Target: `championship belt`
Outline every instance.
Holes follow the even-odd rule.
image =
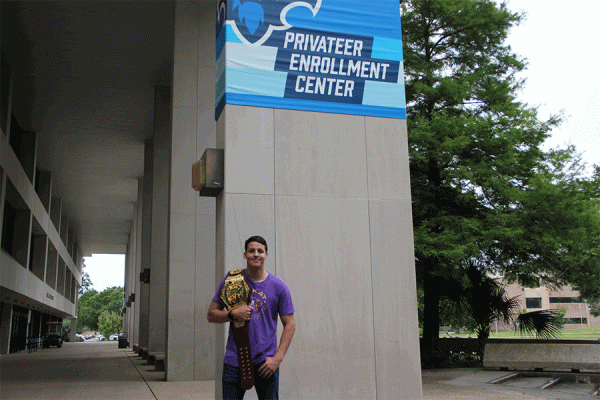
[[[242,389],[248,390],[252,388],[254,384],[252,357],[249,338],[248,324],[244,321],[233,320],[231,326],[233,338],[237,348],[238,359]],[[229,272],[225,279],[224,283],[219,296],[221,301],[226,305],[228,312],[250,304],[252,290],[250,286],[246,281],[241,269],[237,269]]]

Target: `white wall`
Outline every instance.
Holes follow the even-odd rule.
[[[281,369],[281,391],[284,398],[362,399],[366,398],[413,399],[421,397],[421,385],[408,161],[406,122],[402,120],[227,105],[218,122],[217,146],[225,148],[225,189],[217,204],[217,231],[218,245],[217,279],[226,270],[242,266],[243,241],[252,234],[264,235],[270,246],[267,270],[284,279],[290,288],[296,308],[297,329],[293,343]],[[216,382],[216,394],[221,383]]]

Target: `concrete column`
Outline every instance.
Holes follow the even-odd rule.
[[[154,131],[153,148],[153,158],[152,232],[151,236],[152,246],[151,259],[150,305],[149,351],[164,352],[166,348],[166,309],[167,279],[169,220],[169,199],[171,156],[171,91],[169,86],[156,86],[155,94]]]
[[[128,238],[125,261],[125,295],[126,305],[135,289],[135,285],[133,282],[133,275],[131,259],[131,249],[132,245],[131,240],[132,234],[130,233]],[[125,307],[127,308],[123,323],[123,331],[127,336],[132,346],[137,343],[133,334],[134,303],[130,303],[129,307]]]
[[[11,303],[6,303],[2,302],[2,308],[0,326],[0,355],[4,354],[8,354],[9,349],[10,337],[11,326],[12,320],[12,312],[13,308]]]
[[[215,233],[215,200],[211,198],[200,198],[191,187],[190,166],[200,158],[206,147],[215,147],[214,95],[215,87],[214,47],[215,3],[201,1],[197,2],[175,2],[174,66],[172,104],[171,181],[169,227],[168,291],[167,300],[168,329],[167,344],[167,380],[201,380],[214,378],[213,360],[214,356],[214,328],[206,320],[206,312],[214,291]]]
[[[151,282],[154,278],[152,272],[151,256],[153,251],[152,240],[153,186],[153,169],[154,147],[152,141],[146,141],[144,147],[144,175],[141,180],[143,197],[142,208],[141,247],[141,265],[142,271],[150,270],[150,282],[141,282],[141,293],[140,316],[145,322],[144,329],[144,333],[141,337],[140,346],[150,348],[151,317],[150,313],[151,291]]]
[[[6,174],[3,169],[0,161],[0,221],[4,221],[5,194],[6,182],[6,178],[7,180]],[[0,146],[4,146],[6,137],[0,137]],[[3,236],[3,230],[0,225],[0,244]],[[2,153],[0,147],[0,154]]]
[[[281,397],[295,399],[319,398],[338,399],[417,399],[422,397],[409,177],[406,121],[402,120],[325,113],[227,105],[217,123],[217,144],[225,150],[225,189],[217,201],[217,280],[229,269],[243,267],[243,241],[252,234],[264,235],[269,244],[268,271],[280,277],[289,285],[296,308],[297,328],[294,340],[280,371]],[[216,394],[221,382],[215,380]],[[221,354],[215,359],[219,369]],[[224,348],[221,340],[216,349]]]
[[[77,326],[77,318],[71,318],[71,330],[69,336],[69,340],[72,342],[76,342],[77,340],[76,334]]]
[[[415,399],[421,397],[420,368],[408,165],[406,121],[401,120],[227,105],[218,122],[218,146],[225,148],[225,189],[217,201],[217,281],[226,270],[243,266],[243,240],[254,233],[264,236],[269,244],[268,271],[282,278],[289,285],[297,311],[297,329],[294,341],[280,372],[282,398],[364,398]],[[348,318],[343,312],[352,307],[352,317]],[[328,306],[315,308],[315,302]]]
[[[134,305],[135,307],[134,334],[136,338],[136,342],[131,342],[139,345],[140,339],[140,318],[141,302],[140,298],[141,294],[141,288],[140,275],[141,269],[139,253],[141,238],[139,234],[139,230],[141,225],[141,219],[137,216],[139,216],[138,208],[136,208],[136,215],[134,221],[135,228],[134,229],[135,234],[132,240],[133,246],[132,252],[133,258],[133,266],[132,270],[134,275],[133,278],[136,296]],[[141,203],[138,207],[141,208]]]
[[[127,246],[126,267],[126,272],[128,276],[127,280],[128,284],[128,294],[134,294],[134,300],[126,313],[130,314],[127,317],[128,324],[127,329],[128,339],[131,345],[139,345],[139,289],[139,268],[136,262],[136,254],[137,232],[136,228],[137,224],[137,207],[134,213],[134,219],[132,223],[132,228]]]
[[[144,261],[149,257],[144,255],[144,253],[150,245],[149,241],[144,242],[144,216],[145,212],[144,201],[144,177],[138,179],[138,194],[136,226],[136,263],[138,264],[137,271],[137,279],[139,283],[139,296],[136,294],[136,301],[139,301],[139,321],[138,319],[139,330],[138,343],[140,347],[148,348],[149,332],[149,284],[141,282],[140,275],[145,269],[149,267],[148,262],[144,265]],[[149,235],[146,232],[146,241]]]

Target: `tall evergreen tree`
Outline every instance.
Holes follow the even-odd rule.
[[[536,109],[516,101],[516,95],[524,83],[516,77],[525,67],[524,61],[505,44],[509,29],[521,21],[522,16],[491,0],[401,0],[405,69],[416,266],[418,282],[424,293],[424,341],[427,347],[433,347],[439,335],[439,301],[442,296],[450,298],[465,271],[460,267],[469,259],[478,259],[491,270],[522,279],[546,271],[553,273],[561,270],[555,265],[556,251],[568,253],[560,238],[532,239],[542,229],[537,223],[552,225],[550,214],[564,226],[569,224],[555,214],[561,209],[542,199],[555,188],[560,173],[550,168],[558,153],[549,158],[540,148],[552,128],[561,121],[555,116],[544,122],[538,119]],[[562,277],[570,277],[566,271]]]

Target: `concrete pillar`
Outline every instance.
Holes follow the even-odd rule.
[[[0,355],[4,354],[8,354],[9,348],[11,327],[12,321],[12,312],[13,308],[11,303],[7,303],[3,302],[2,305],[0,325]]]
[[[2,168],[0,162],[0,221],[4,221],[5,194],[6,186],[6,181],[7,177],[6,174]],[[0,137],[0,146],[8,145],[5,142],[6,137]],[[0,244],[3,236],[3,230],[1,225],[0,227]],[[2,153],[0,147],[0,154]]]
[[[210,2],[176,2],[173,88],[171,185],[169,217],[167,380],[211,379],[200,372],[213,370],[217,397],[221,396],[220,379],[225,326],[209,326],[205,320],[206,310],[217,284],[227,270],[243,267],[243,241],[252,234],[263,235],[271,247],[266,269],[288,282],[297,310],[297,332],[281,371],[282,398],[396,398],[421,399],[421,386],[412,231],[406,121],[394,119],[227,105],[217,122],[216,137],[212,137],[214,100],[214,4]],[[206,146],[225,149],[225,189],[216,200],[216,216],[211,199],[191,198],[190,165],[199,158]],[[208,349],[210,332],[215,332],[213,353]],[[343,315],[352,306],[352,318]],[[210,238],[216,230],[216,244]],[[315,308],[315,302],[328,306]]]
[[[141,288],[140,275],[141,269],[139,253],[140,243],[140,238],[139,231],[141,224],[139,216],[138,208],[136,207],[134,222],[135,227],[133,230],[134,234],[132,239],[133,247],[132,251],[133,261],[133,279],[135,286],[135,300],[134,307],[135,307],[134,334],[137,342],[131,342],[139,345],[140,339],[140,318],[141,302],[140,298],[141,294]],[[138,207],[141,208],[141,203]]]
[[[214,328],[206,321],[206,312],[215,289],[214,282],[215,242],[215,200],[211,198],[199,198],[197,193],[191,187],[191,165],[201,157],[205,147],[215,147],[214,95],[215,87],[214,17],[216,12],[214,2],[175,2],[174,68],[172,97],[171,188],[170,193],[168,283],[167,307],[168,325],[166,360],[167,367],[166,376],[168,381],[213,379],[214,375],[213,363],[214,353]]]
[[[421,398],[419,350],[416,308],[416,285],[414,273],[406,124],[402,120],[227,105],[218,122],[218,146],[225,149],[225,189],[217,201],[217,280],[227,270],[243,266],[243,240],[253,234],[263,235],[271,245],[267,270],[282,278],[289,285],[297,311],[297,329],[294,341],[281,370],[282,398],[401,398],[412,399]],[[351,319],[343,313],[349,306],[353,309]],[[222,355],[218,354],[216,361],[218,369]],[[327,307],[315,307],[315,301]]]
[[[297,331],[280,371],[280,395],[287,399],[422,399],[420,364],[406,121],[398,119],[243,106],[228,104],[217,122],[217,147],[225,149],[225,189],[217,199],[217,261],[215,283],[228,270],[245,266],[242,257],[244,239],[255,234],[264,236],[269,244],[267,271],[280,277],[288,284],[295,304]],[[220,329],[217,334],[216,370],[220,372],[224,337]],[[215,393],[219,397],[221,384],[219,377],[215,381]],[[247,398],[256,398],[253,390]]]
[[[147,348],[149,337],[149,284],[141,281],[140,275],[147,268],[149,268],[148,261],[145,265],[143,261],[149,259],[148,255],[143,255],[150,245],[148,238],[148,232],[144,235],[144,219],[145,209],[144,202],[145,198],[144,193],[144,177],[138,179],[138,196],[136,222],[136,262],[139,266],[135,269],[138,270],[137,277],[139,284],[139,300],[136,294],[136,301],[139,301],[139,321],[138,319],[139,330],[138,343],[140,347]],[[143,240],[146,235],[146,242]]]
[[[131,296],[133,300],[127,310],[126,320],[127,322],[124,328],[124,332],[126,332],[131,346],[139,344],[139,274],[136,268],[136,258],[135,254],[136,240],[136,219],[137,211],[134,211],[134,220],[132,223],[133,227],[130,234],[127,247],[126,262],[126,280],[128,301]]]
[[[71,318],[71,330],[69,336],[69,340],[72,342],[76,342],[77,340],[76,334],[77,328],[77,318]]]
[[[125,289],[126,314],[124,315],[123,326],[123,333],[127,335],[131,345],[136,344],[135,340],[132,333],[134,308],[133,303],[129,302],[134,292],[134,286],[132,283],[132,277],[133,275],[131,261],[131,232],[128,238],[126,250],[124,272],[125,276],[124,280],[125,286],[124,291]]]
[[[169,220],[169,199],[171,156],[171,92],[169,86],[157,86],[155,90],[155,102],[154,123],[152,188],[153,192],[152,201],[152,232],[151,236],[152,246],[151,259],[150,306],[149,351],[164,352],[166,347],[166,309],[167,279]]]

